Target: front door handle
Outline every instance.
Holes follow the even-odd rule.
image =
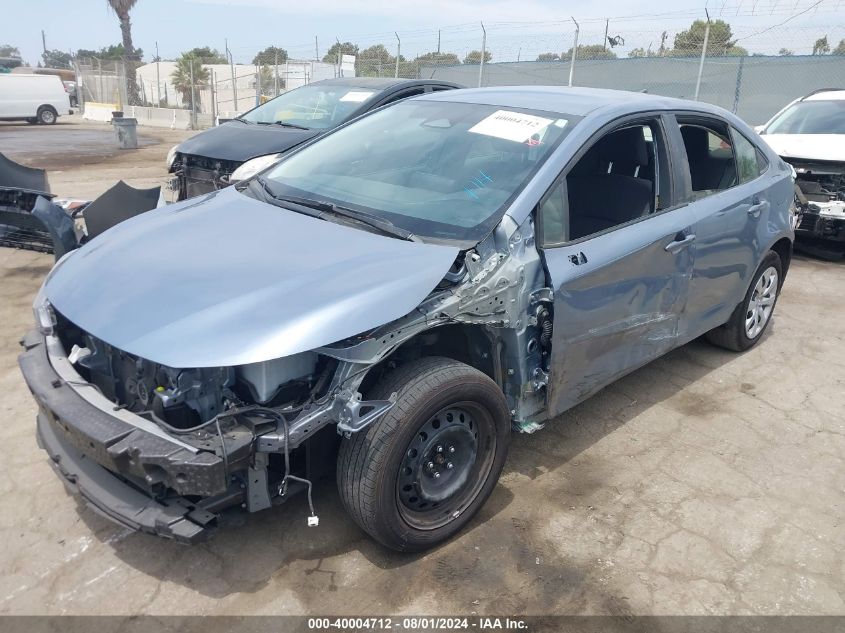
[[[752,205],[748,209],[748,214],[755,218],[760,216],[761,212],[768,209],[769,205],[768,201],[764,200],[760,200],[760,197],[755,196],[752,201]]]
[[[692,244],[695,240],[695,234],[690,234],[685,236],[678,235],[675,240],[665,246],[665,251],[675,254]],[[682,239],[677,239],[678,237],[682,237]]]

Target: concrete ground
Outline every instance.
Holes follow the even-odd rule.
[[[34,441],[35,406],[16,368],[17,340],[31,325],[30,301],[51,264],[50,256],[0,248],[0,465],[0,614],[612,614],[845,614],[845,265],[796,258],[766,338],[747,354],[733,354],[696,341],[637,371],[533,434],[516,436],[501,482],[477,518],[455,540],[423,555],[398,555],[377,546],[345,517],[332,482],[323,482],[314,492],[320,527],[306,528],[307,505],[301,498],[223,529],[207,544],[191,547],[125,531],[94,514],[68,495]],[[163,180],[164,154],[183,135],[160,130],[142,133],[156,143],[85,165],[54,154],[51,180],[61,195],[92,195],[122,176],[135,186]],[[13,158],[35,164],[24,147],[11,153]],[[34,130],[60,138],[64,128]],[[8,129],[0,125],[0,152]]]

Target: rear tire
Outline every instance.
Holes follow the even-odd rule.
[[[42,106],[37,113],[37,119],[39,123],[47,125],[52,125],[56,123],[58,116],[57,112],[50,106]]]
[[[393,408],[369,427],[342,440],[338,458],[337,483],[344,506],[355,522],[376,540],[397,551],[417,551],[429,548],[451,537],[463,527],[481,507],[494,489],[506,459],[510,436],[510,414],[502,391],[487,375],[465,364],[446,358],[431,357],[408,363],[387,376],[367,397],[374,399],[388,399],[394,392],[398,397]]]
[[[734,351],[744,351],[756,345],[762,337],[771,322],[783,279],[782,263],[778,254],[773,251],[769,251],[756,271],[749,288],[742,302],[737,306],[727,323],[706,333],[705,337],[712,344]]]

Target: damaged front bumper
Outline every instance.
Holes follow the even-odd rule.
[[[335,423],[342,434],[361,430],[393,406],[393,401],[362,401],[356,391],[340,390],[323,402],[313,404],[277,424],[250,416],[249,410],[221,417],[225,422],[220,426],[174,436],[151,421],[115,405],[76,372],[58,338],[32,330],[21,342],[24,349],[18,361],[27,385],[38,403],[37,428],[39,446],[46,451],[69,490],[100,514],[130,529],[189,543],[205,540],[218,524],[222,510],[238,506],[252,513],[282,503],[303,487],[285,485],[268,471],[270,455],[293,451],[327,425]],[[334,378],[336,385],[345,382],[356,386],[361,382],[353,364],[342,363]]]
[[[48,338],[33,330],[22,341],[25,350],[18,359],[26,382],[38,405],[37,428],[39,445],[49,454],[54,466],[70,490],[79,495],[96,511],[119,524],[132,529],[189,543],[204,540],[216,523],[215,511],[227,484],[225,463],[213,454],[134,426],[117,415],[129,413],[118,411],[110,414],[86,399],[53,367],[48,357]],[[150,488],[167,482],[183,490],[156,498],[149,493]],[[217,498],[214,505],[188,501],[185,495],[204,495]]]

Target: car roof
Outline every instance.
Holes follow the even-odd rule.
[[[815,91],[802,98],[801,101],[810,101],[845,100],[845,89],[837,88],[832,88],[830,89],[823,89]]]
[[[328,79],[313,83],[318,83],[330,85],[340,85],[364,88],[370,88],[376,90],[384,90],[390,88],[423,85],[443,85],[455,88],[463,87],[453,82],[434,80],[397,78],[389,77],[340,77],[338,78]]]
[[[718,115],[723,117],[729,113],[721,108],[704,103],[644,93],[607,89],[553,86],[509,86],[505,87],[466,89],[428,94],[416,98],[419,99],[483,104],[504,107],[516,107],[551,111],[578,116],[585,116],[601,109],[612,109],[621,115],[651,110],[689,110]]]

